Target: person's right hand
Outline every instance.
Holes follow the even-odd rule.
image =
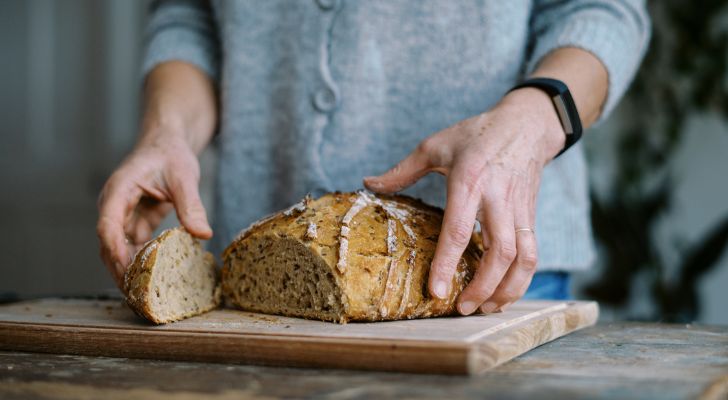
[[[137,251],[151,238],[154,231],[169,211],[174,207],[181,223],[191,234],[202,239],[209,239],[212,234],[200,196],[198,187],[200,172],[199,163],[194,152],[182,138],[171,135],[164,135],[152,140],[142,141],[105,183],[98,200],[99,216],[97,227],[97,234],[100,240],[100,250],[102,259],[111,273],[118,287],[123,291],[123,279],[125,271]]]

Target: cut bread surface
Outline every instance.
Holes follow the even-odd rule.
[[[174,228],[165,231],[156,238],[145,245],[136,256],[134,261],[127,271],[125,277],[125,290],[128,304],[138,314],[155,323],[168,323],[203,313],[220,305],[220,292],[214,258],[211,253],[205,251],[197,240],[182,228]]]
[[[140,315],[155,323],[167,323],[207,312],[220,304],[222,294],[229,305],[242,310],[344,323],[348,321],[377,321],[432,317],[456,314],[455,300],[470,280],[483,253],[482,245],[475,235],[458,263],[450,285],[452,291],[447,299],[430,297],[427,287],[429,269],[437,243],[443,215],[442,210],[406,196],[385,196],[359,191],[346,193],[337,192],[326,194],[315,200],[309,197],[283,211],[257,221],[238,235],[223,253],[224,266],[220,285],[213,256],[203,250],[199,242],[182,228],[169,229],[143,247],[126,273],[125,288],[129,305]]]
[[[231,259],[226,274],[227,279],[223,281],[223,290],[234,305],[246,310],[252,310],[265,313],[335,321],[339,320],[344,308],[341,302],[341,292],[332,271],[327,266],[325,261],[311,252],[306,246],[295,240],[267,235],[255,236],[243,245],[237,257]]]

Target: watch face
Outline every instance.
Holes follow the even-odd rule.
[[[571,119],[569,117],[566,105],[562,97],[558,95],[552,98],[556,109],[559,115],[559,118],[566,134],[569,135],[573,134],[574,132]]]

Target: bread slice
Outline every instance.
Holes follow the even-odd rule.
[[[128,305],[139,315],[157,324],[172,322],[206,312],[218,306],[221,300],[220,290],[214,258],[211,253],[205,252],[199,242],[182,228],[174,228],[165,231],[144,246],[137,254],[133,262],[126,272],[124,285]]]
[[[222,288],[225,299],[231,304],[244,310],[339,322],[408,319],[455,314],[455,299],[472,277],[483,250],[476,238],[471,241],[458,265],[452,281],[452,291],[449,298],[442,300],[430,297],[427,287],[429,269],[437,242],[443,215],[442,210],[406,196],[382,196],[363,191],[349,193],[329,193],[315,200],[308,197],[286,210],[261,220],[239,234],[223,254]]]

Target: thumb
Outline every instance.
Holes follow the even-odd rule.
[[[391,193],[400,191],[412,185],[429,172],[429,164],[427,156],[419,150],[415,150],[393,167],[382,175],[376,176],[365,177],[363,181],[366,188],[374,192],[383,193]]]
[[[173,202],[179,219],[184,228],[194,236],[203,239],[208,239],[212,237],[212,230],[207,219],[206,213],[199,194],[198,183],[199,179],[193,173],[180,173],[171,178],[170,187]]]

